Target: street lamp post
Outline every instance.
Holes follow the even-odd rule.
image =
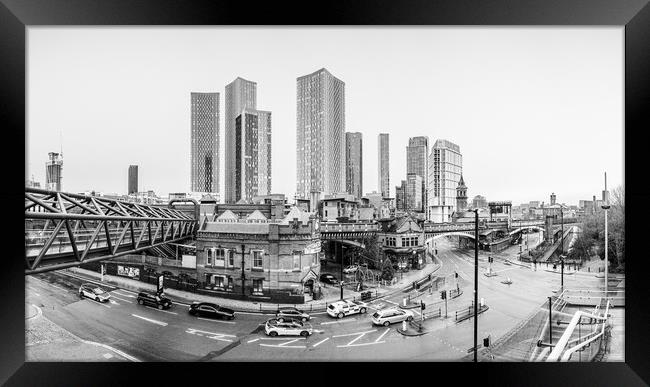
[[[340,274],[340,300],[343,300],[343,267],[344,261],[342,247],[341,245],[341,255]]]
[[[479,218],[478,209],[474,209],[475,215],[475,271],[474,282],[475,280],[474,289],[474,358],[474,362],[477,362],[477,334],[478,328],[477,324],[478,306],[478,240],[479,236],[478,231],[478,222]]]
[[[563,289],[563,285],[564,265],[564,257],[565,259],[564,252],[564,241],[563,220],[563,209],[560,204],[561,220],[561,232],[562,236],[561,243],[561,253],[560,257],[561,263],[561,292]]]
[[[606,171],[605,174],[605,203],[602,207],[605,211],[605,260],[604,264],[605,268],[605,282],[604,286],[605,292],[604,294],[606,298],[608,294],[608,234],[608,209],[610,208],[609,201],[609,196],[607,192],[607,184]]]
[[[245,245],[242,244],[241,246],[242,250],[242,255],[241,270],[242,292],[242,296],[245,296],[245,271],[244,273],[245,267]]]

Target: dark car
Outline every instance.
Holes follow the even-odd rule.
[[[213,303],[201,302],[193,302],[190,306],[188,312],[192,315],[202,316],[207,317],[222,318],[230,320],[234,319],[235,315],[235,311],[231,309],[219,306]]]
[[[170,308],[172,305],[172,301],[163,295],[153,294],[143,292],[139,292],[137,298],[138,304],[142,305],[146,305],[155,307],[161,310]]]
[[[163,271],[161,274],[166,277],[173,277],[173,273],[169,271]]]
[[[297,320],[305,322],[311,318],[309,314],[305,313],[305,312],[294,307],[285,307],[277,310],[276,315],[278,321],[280,322],[292,320]]]
[[[320,277],[320,281],[324,283],[333,284],[335,285],[339,283],[337,278],[334,276],[330,274],[321,274]]]

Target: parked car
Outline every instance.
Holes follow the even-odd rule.
[[[328,305],[327,310],[328,315],[341,319],[339,318],[353,314],[360,313],[366,313],[368,304],[360,301],[342,300]]]
[[[173,273],[169,271],[163,271],[161,274],[166,277],[173,277]]]
[[[80,298],[87,297],[99,302],[108,302],[110,298],[110,294],[106,292],[101,288],[97,286],[92,284],[87,283],[81,285],[79,289],[79,294]]]
[[[343,269],[343,273],[348,274],[350,274],[356,272],[358,269],[359,268],[358,265],[350,265]]]
[[[296,308],[292,307],[287,307],[285,308],[281,308],[276,312],[276,316],[279,322],[282,322],[286,320],[299,320],[304,322],[310,320],[310,315]]]
[[[413,312],[409,310],[405,310],[397,308],[390,308],[388,309],[380,310],[376,312],[372,315],[372,323],[375,325],[379,325],[388,326],[393,323],[398,323],[404,321],[410,321],[414,318]]]
[[[188,314],[206,317],[210,317],[221,318],[230,320],[234,319],[235,315],[235,311],[231,309],[217,305],[218,304],[203,302],[193,302],[189,307]]]
[[[283,321],[281,322],[277,319],[269,319],[265,324],[265,333],[270,336],[273,337],[280,335],[299,335],[305,337],[310,336],[313,332],[313,327],[308,323],[295,320]]]
[[[155,307],[161,310],[170,308],[172,305],[172,301],[164,296],[165,295],[152,294],[144,292],[139,292],[137,298],[138,304],[143,305],[147,305]]]
[[[336,285],[340,284],[339,283],[338,279],[334,276],[330,274],[321,274],[320,277],[320,281],[324,283]]]

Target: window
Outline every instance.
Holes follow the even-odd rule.
[[[402,246],[405,247],[409,247],[410,245],[410,239],[408,238],[402,238]]]
[[[212,266],[213,264],[213,249],[211,248],[209,249],[207,249],[207,264],[208,266]]]
[[[262,293],[263,291],[263,279],[253,279],[253,292],[258,293]]]
[[[212,279],[213,279],[213,283],[215,287],[224,287],[225,285],[225,278],[222,276],[213,276]]]
[[[293,258],[293,270],[300,270],[301,268],[300,257],[301,259],[300,253],[294,253]]]
[[[214,249],[214,266],[220,267],[224,267],[225,265],[225,249]]]
[[[264,268],[263,267],[263,251],[259,250],[254,250],[252,251],[253,257],[253,268],[260,269]]]
[[[234,257],[235,253],[234,250],[227,250],[228,264],[228,266],[233,267],[234,267]]]

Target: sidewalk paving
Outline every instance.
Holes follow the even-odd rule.
[[[30,304],[26,304],[25,339],[25,361],[72,361],[97,362],[120,361],[139,361],[133,357],[106,345],[84,340],[78,337],[47,319],[39,308]]]
[[[214,302],[241,312],[258,313],[273,313],[277,307],[291,305],[309,311],[324,311],[327,304],[340,300],[340,287],[328,285],[323,287],[325,295],[322,299],[309,301],[304,304],[284,304],[250,301],[222,298],[169,288],[165,289],[165,294],[172,299],[175,303],[188,305],[195,301],[204,302]],[[90,270],[74,267],[62,271],[63,274],[75,276],[83,280],[95,281],[102,284],[109,284],[116,287],[136,292],[145,291],[154,293],[157,289],[156,285],[128,278],[104,274],[104,282],[100,282],[101,274]],[[434,273],[440,268],[439,264],[430,263],[421,270],[412,270],[402,274],[402,278],[391,285],[382,285],[375,288],[369,288],[362,291],[372,290],[373,295],[372,300],[387,297],[403,291],[414,282]],[[360,298],[360,293],[344,287],[344,299]],[[429,256],[426,261],[432,261]]]

